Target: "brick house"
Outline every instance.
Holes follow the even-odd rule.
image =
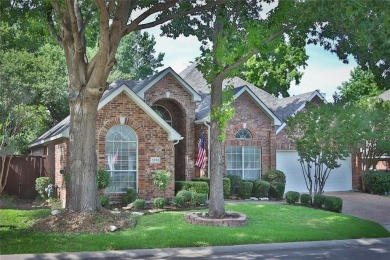
[[[122,195],[129,187],[137,188],[139,198],[149,199],[159,196],[152,184],[151,173],[162,168],[174,172],[174,180],[189,180],[200,175],[199,169],[195,164],[197,153],[197,143],[203,131],[207,136],[209,125],[210,96],[208,86],[202,75],[193,64],[179,74],[168,68],[142,81],[116,80],[104,94],[99,104],[96,131],[98,166],[111,172],[111,184],[104,192],[113,197]],[[294,183],[294,179],[298,178],[303,182],[302,174],[298,177],[288,171],[292,164],[278,158],[294,158],[293,163],[297,163],[294,149],[284,131],[284,120],[303,109],[307,102],[320,103],[325,101],[322,95],[317,91],[282,99],[277,98],[239,78],[224,80],[224,84],[234,85],[235,115],[228,125],[223,157],[225,162],[226,174],[238,174],[244,179],[260,179],[262,173],[272,169],[283,169],[287,176],[287,183]],[[57,193],[63,202],[66,198],[66,193],[63,172],[67,170],[68,160],[69,116],[34,141],[30,146],[33,155],[46,155],[50,163],[49,170],[57,186]],[[174,196],[174,183],[172,181],[167,194],[168,198]],[[337,190],[350,189],[349,185],[334,188]],[[292,184],[291,189],[300,190],[298,186]],[[351,179],[350,174],[344,174],[347,178]],[[205,174],[209,175],[206,167]],[[286,190],[291,188],[287,185]]]

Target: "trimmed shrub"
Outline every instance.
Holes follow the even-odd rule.
[[[231,188],[231,182],[229,178],[223,178],[223,188],[224,198],[228,198],[230,194]]]
[[[198,193],[202,193],[209,194],[209,186],[207,182],[189,181],[179,181],[175,182],[175,190],[177,189],[179,193],[182,190],[189,190],[193,189]]]
[[[289,191],[285,193],[286,202],[289,204],[294,204],[299,201],[300,193],[295,191]]]
[[[166,203],[165,199],[163,198],[155,198],[153,202],[154,207],[159,208],[164,208],[164,207]]]
[[[321,194],[316,194],[315,196],[314,194],[313,203],[313,204],[315,207],[322,208],[322,207],[324,204],[326,196]]]
[[[203,193],[193,193],[192,196],[191,202],[192,206],[195,206],[202,205],[206,204],[207,198],[208,195]]]
[[[249,199],[251,195],[253,187],[253,183],[249,181],[242,181],[240,186],[239,189],[239,197],[243,198],[244,199]]]
[[[324,206],[326,210],[334,212],[341,213],[342,209],[342,200],[340,197],[332,196],[326,196],[324,202]]]
[[[286,183],[286,179],[285,175],[282,171],[276,170],[271,170],[262,175],[262,179],[271,183],[276,182]]]
[[[229,175],[225,176],[230,179],[231,187],[230,194],[238,194],[239,192],[240,187],[242,180],[241,176],[229,174]]]
[[[253,181],[253,183],[252,196],[257,198],[261,197],[265,197],[268,196],[269,191],[270,187],[270,183],[268,181],[262,180],[255,180],[257,181]]]
[[[305,205],[306,206],[311,205],[311,196],[308,194],[301,194],[300,198],[301,204]]]
[[[152,173],[152,177],[153,185],[159,190],[164,193],[163,194],[164,198],[165,198],[166,191],[170,182],[172,177],[172,173],[170,171],[166,170],[159,170],[157,171]]]
[[[143,199],[136,199],[134,202],[134,208],[137,209],[144,209],[146,205],[145,200]]]
[[[176,196],[172,198],[172,203],[177,206],[180,207],[184,205],[185,204],[185,200],[183,196]]]
[[[223,179],[223,188],[224,198],[228,198],[228,197],[230,194],[231,186],[230,179],[225,177]],[[206,182],[208,184],[209,190],[208,195],[210,191],[210,178],[206,177],[201,177],[199,178],[193,178],[192,181],[197,182]],[[199,192],[198,190],[197,192]]]
[[[128,188],[127,192],[121,196],[121,204],[126,205],[127,205],[135,201],[137,197],[137,194],[134,188]]]
[[[99,168],[97,170],[97,177],[98,189],[106,189],[104,188],[108,187],[110,180],[110,172],[106,170]]]
[[[191,201],[192,197],[192,192],[188,190],[182,190],[178,192],[176,196],[179,196],[183,197],[184,201],[184,203],[189,202]]]
[[[105,195],[99,195],[99,199],[100,199],[101,206],[106,207],[109,205],[109,196]]]
[[[369,192],[382,195],[386,192],[390,192],[390,174],[382,171],[372,171],[365,173],[363,177],[364,186]]]
[[[41,199],[43,199],[47,198],[47,194],[45,190],[51,182],[51,178],[49,177],[40,177],[35,180],[35,188],[37,192],[38,192]]]
[[[272,182],[271,184],[270,182],[269,196],[272,198],[278,199],[282,199],[284,194],[285,187],[285,183],[279,182]]]

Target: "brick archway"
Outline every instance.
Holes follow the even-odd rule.
[[[182,105],[174,99],[170,99],[164,98],[165,99],[160,99],[154,102],[153,105],[158,105],[162,106],[170,113],[172,120],[172,126],[184,139],[179,142],[179,143],[175,145],[175,181],[182,181],[186,180],[186,168],[188,167],[187,162],[187,143],[188,141],[186,137],[187,135],[187,118],[186,111]]]

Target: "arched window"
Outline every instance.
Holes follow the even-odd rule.
[[[235,138],[238,139],[252,139],[252,136],[250,132],[246,129],[241,129],[236,133]]]
[[[171,115],[167,109],[163,106],[159,105],[152,105],[151,108],[166,122],[170,125],[172,125],[172,119]]]
[[[106,164],[106,169],[111,173],[110,183],[105,192],[126,192],[128,188],[132,187],[137,190],[137,146],[138,144],[135,132],[129,127],[125,125],[116,125],[107,132],[105,144]]]

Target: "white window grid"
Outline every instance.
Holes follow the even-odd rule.
[[[227,174],[232,174],[241,176],[245,180],[255,180],[260,179],[261,167],[261,160],[260,158],[261,152],[259,147],[251,146],[228,146],[226,150],[226,170]]]

